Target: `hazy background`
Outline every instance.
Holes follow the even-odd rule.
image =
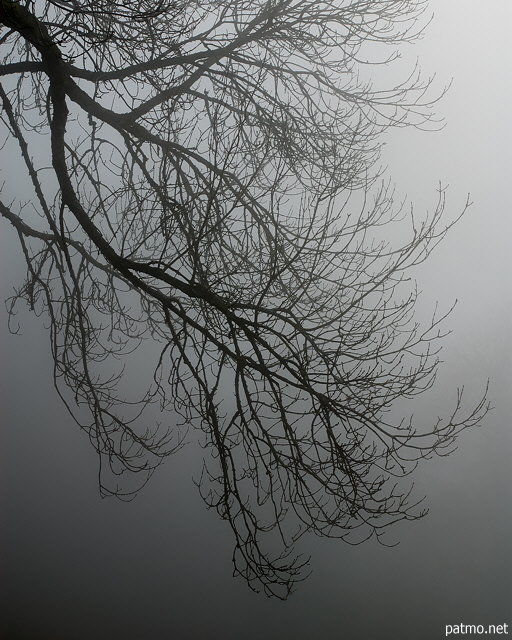
[[[232,535],[214,512],[207,512],[190,478],[200,469],[200,454],[193,445],[170,459],[133,503],[99,499],[96,456],[59,401],[52,386],[48,339],[42,323],[28,312],[20,313],[22,338],[9,335],[3,305],[0,319],[1,397],[1,571],[4,637],[77,640],[234,638],[258,638],[431,639],[444,637],[446,624],[512,624],[512,482],[511,379],[512,228],[510,198],[512,67],[510,36],[512,5],[508,0],[436,0],[430,3],[435,17],[422,42],[401,52],[408,62],[418,56],[425,74],[437,73],[438,88],[453,80],[451,91],[436,108],[448,125],[439,133],[400,131],[390,135],[384,156],[399,194],[411,197],[418,214],[435,206],[438,181],[448,185],[448,215],[458,215],[470,191],[473,207],[416,275],[423,293],[422,309],[432,309],[437,299],[445,309],[456,297],[460,301],[447,324],[455,331],[445,340],[444,363],[435,390],[417,400],[416,414],[431,419],[450,410],[458,385],[465,383],[468,403],[476,401],[490,377],[493,409],[482,429],[464,434],[453,457],[426,463],[416,475],[417,495],[426,493],[431,515],[419,522],[395,526],[388,538],[401,544],[389,550],[371,541],[355,549],[337,541],[308,537],[302,549],[311,554],[313,574],[286,603],[252,593],[242,580],[231,578]],[[0,296],[5,299],[22,277],[24,265],[8,222],[0,221]]]

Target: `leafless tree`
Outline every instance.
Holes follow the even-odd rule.
[[[393,199],[393,189],[383,182],[378,163],[381,134],[394,126],[425,126],[431,119],[430,81],[423,82],[416,69],[403,83],[386,90],[361,78],[396,58],[396,46],[420,35],[425,2],[414,0],[155,0],[1,0],[2,153],[22,157],[26,180],[0,202],[0,213],[16,228],[28,268],[26,282],[7,303],[13,321],[20,298],[49,319],[55,386],[100,456],[100,490],[105,494],[129,495],[113,474],[133,472],[146,481],[159,463],[183,444],[187,427],[195,425],[207,451],[198,484],[205,502],[229,522],[235,537],[234,566],[252,587],[286,598],[308,560],[293,556],[294,542],[306,531],[358,543],[402,519],[416,519],[423,514],[397,479],[411,472],[419,459],[451,452],[458,432],[479,422],[487,409],[486,399],[462,416],[460,391],[452,415],[420,430],[410,418],[396,419],[391,411],[397,401],[421,394],[433,384],[438,363],[439,316],[422,328],[412,319],[417,293],[408,271],[426,259],[452,224],[441,223],[445,194],[440,187],[437,208],[419,218]],[[133,354],[147,338],[160,345],[154,376],[140,399],[118,397],[123,358],[134,366]],[[175,427],[147,427],[143,410],[154,403],[177,420]]]

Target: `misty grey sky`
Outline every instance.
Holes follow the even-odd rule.
[[[199,472],[201,455],[193,445],[169,460],[133,503],[99,499],[96,456],[52,390],[48,339],[39,319],[20,312],[23,338],[9,335],[3,306],[0,326],[1,390],[1,574],[4,608],[21,638],[86,639],[105,640],[227,638],[300,640],[312,638],[427,640],[445,637],[445,624],[512,624],[512,480],[511,381],[512,224],[509,185],[512,127],[510,123],[512,52],[509,33],[512,22],[512,4],[506,0],[435,0],[430,3],[435,16],[422,42],[402,50],[405,63],[418,58],[426,76],[436,73],[439,90],[453,79],[451,89],[436,108],[447,124],[441,132],[395,131],[388,138],[384,158],[399,195],[412,199],[418,214],[435,206],[438,182],[447,185],[448,218],[458,216],[470,191],[473,205],[425,265],[416,271],[424,312],[432,311],[437,299],[447,309],[456,297],[459,301],[447,324],[454,331],[445,341],[442,367],[435,389],[416,401],[415,414],[432,418],[452,407],[458,385],[465,384],[469,405],[483,390],[490,377],[493,409],[480,430],[462,435],[454,456],[424,464],[417,472],[417,495],[426,494],[430,515],[423,521],[396,526],[387,539],[401,544],[388,549],[373,542],[354,548],[333,540],[304,538],[301,549],[312,556],[312,575],[285,604],[250,592],[243,580],[231,578],[232,535],[214,512],[207,512],[190,477]],[[0,292],[3,300],[21,279],[23,263],[17,252],[15,235],[2,219],[0,226]]]

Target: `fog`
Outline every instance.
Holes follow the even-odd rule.
[[[454,455],[422,463],[414,478],[417,497],[425,495],[430,514],[420,521],[395,525],[385,539],[395,547],[384,547],[373,540],[356,547],[315,537],[303,538],[299,551],[311,556],[311,575],[288,601],[282,602],[251,592],[243,580],[232,578],[230,527],[205,508],[191,477],[200,475],[202,451],[193,444],[168,459],[134,501],[102,500],[98,491],[96,454],[69,416],[53,388],[50,348],[43,322],[19,307],[20,336],[10,335],[3,305],[0,325],[1,391],[1,544],[2,614],[6,638],[129,640],[136,639],[257,638],[430,639],[444,637],[446,625],[477,624],[512,624],[512,482],[511,379],[512,227],[509,182],[512,129],[510,122],[512,62],[509,40],[512,9],[507,0],[438,0],[430,3],[435,16],[421,43],[403,50],[404,64],[418,56],[423,70],[440,88],[454,82],[436,109],[447,125],[436,133],[402,129],[389,135],[383,158],[399,195],[413,201],[418,215],[435,206],[438,184],[447,185],[447,216],[454,218],[463,209],[469,191],[473,204],[426,263],[414,272],[423,295],[419,310],[427,319],[437,300],[444,311],[458,301],[446,325],[454,332],[445,339],[439,376],[435,388],[415,400],[415,415],[430,420],[451,411],[458,387],[464,385],[468,406],[477,402],[490,378],[489,396],[494,408],[480,428],[463,433]],[[0,243],[1,296],[4,300],[22,279],[25,265],[13,230],[2,219]]]

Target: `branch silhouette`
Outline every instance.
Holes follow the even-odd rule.
[[[384,91],[360,80],[369,44],[392,45],[414,41],[420,33],[424,1],[281,0],[190,3],[186,0],[16,2],[1,0],[0,31],[4,150],[21,155],[26,172],[22,195],[0,203],[0,213],[16,228],[27,263],[27,280],[7,304],[13,321],[20,299],[48,318],[56,389],[98,453],[100,492],[128,498],[134,490],[120,483],[128,476],[140,477],[139,489],[162,461],[184,444],[188,427],[195,426],[206,452],[198,484],[205,502],[229,522],[235,538],[234,568],[255,589],[286,599],[309,561],[294,554],[294,543],[307,531],[357,544],[401,519],[417,519],[424,514],[398,479],[412,472],[420,459],[452,452],[459,431],[478,424],[488,409],[486,398],[464,413],[459,390],[452,415],[419,429],[411,418],[391,418],[396,401],[420,395],[435,382],[443,313],[422,327],[413,320],[417,291],[408,272],[427,258],[455,222],[443,223],[445,192],[440,186],[436,209],[420,219],[395,200],[378,167],[381,135],[390,128],[434,124],[430,87],[415,70],[403,83]],[[148,339],[160,346],[153,377],[139,400],[118,395],[124,368]],[[144,410],[154,404],[178,421],[177,427],[147,426]]]

